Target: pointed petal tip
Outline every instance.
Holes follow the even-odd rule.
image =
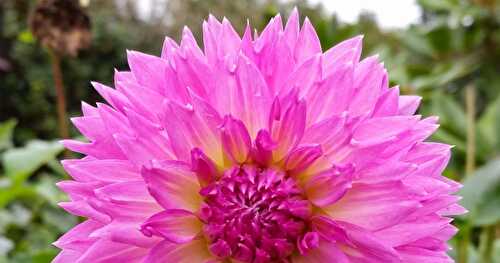
[[[84,101],[82,101],[80,102],[82,107],[92,107],[90,104]]]
[[[295,6],[290,13],[287,20],[286,28],[289,28],[293,26],[299,27],[299,15],[298,8]]]
[[[250,152],[251,146],[251,138],[245,125],[242,121],[234,118],[230,115],[226,115],[220,128],[221,132],[222,144],[224,151],[228,156],[232,160],[237,163],[242,163],[246,161]]]
[[[214,20],[218,21],[216,17],[217,16],[215,16],[211,13],[209,13],[208,18],[210,20]]]
[[[281,14],[278,12],[274,17],[274,22],[279,23],[277,22],[281,23],[282,21]]]

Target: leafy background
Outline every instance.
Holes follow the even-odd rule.
[[[245,1],[223,0],[170,0],[157,5],[145,20],[141,18],[133,0],[112,1],[108,0],[91,0],[87,8],[92,22],[92,46],[80,53],[77,58],[67,58],[62,61],[70,117],[80,115],[80,100],[92,103],[101,100],[89,84],[90,79],[110,84],[114,68],[126,69],[125,49],[134,49],[158,55],[164,35],[179,36],[184,23],[190,27],[196,36],[200,36],[201,22],[209,12],[219,17],[226,16],[234,22],[240,33],[248,16],[254,26],[261,29],[270,17],[279,12],[286,16],[294,5],[299,7],[303,15],[310,17],[318,32],[324,50],[344,39],[364,33],[364,56],[378,52],[389,70],[391,84],[399,84],[404,94],[418,94],[424,98],[419,112],[424,115],[438,115],[442,126],[432,139],[454,145],[452,160],[445,172],[446,176],[463,182],[462,202],[470,212],[454,221],[461,232],[449,243],[454,249],[449,252],[459,262],[500,262],[500,2],[492,0],[418,0],[423,13],[420,22],[403,29],[381,29],[372,14],[362,13],[355,24],[341,23],[336,16],[325,12],[320,5],[313,6],[304,0],[288,2],[251,0]],[[37,43],[27,26],[27,17],[36,0],[1,0],[0,6],[0,262],[49,262],[58,251],[50,244],[81,219],[69,215],[57,207],[57,203],[65,200],[65,196],[53,184],[67,177],[59,163],[63,149],[57,142],[57,125],[53,81],[47,52]],[[73,129],[72,136],[77,137],[78,133]]]

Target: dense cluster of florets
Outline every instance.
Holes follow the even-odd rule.
[[[312,213],[312,207],[294,180],[282,172],[272,169],[262,169],[250,166],[236,167],[226,171],[220,180],[202,189],[200,194],[205,197],[206,206],[201,209],[201,219],[206,224],[203,229],[205,234],[211,242],[210,249],[217,256],[223,258],[231,257],[243,262],[280,262],[279,260],[288,258],[294,252],[296,245],[304,236],[309,226],[309,220]]]

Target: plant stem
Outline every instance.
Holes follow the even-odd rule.
[[[461,235],[458,241],[457,248],[458,246],[457,255],[457,263],[467,263],[468,261],[468,253],[470,238],[470,231],[471,231],[470,227],[468,223],[467,223],[462,226],[461,231]]]
[[[467,177],[472,176],[475,169],[476,163],[476,129],[475,124],[476,102],[476,92],[475,87],[470,83],[465,89],[465,101],[467,121],[467,126],[466,141],[467,145],[466,154],[466,159],[465,176]],[[458,242],[458,263],[468,263],[468,252],[470,240],[470,235],[472,230],[470,225],[466,221],[466,223],[463,227],[461,237]]]
[[[476,93],[474,85],[468,85],[465,89],[466,114],[467,118],[467,139],[466,166],[465,168],[466,176],[471,176],[475,169],[476,163],[476,127],[475,123],[476,103]]]
[[[57,102],[57,112],[58,124],[59,136],[64,139],[69,137],[69,133],[67,121],[66,106],[66,101],[64,89],[63,78],[60,62],[60,58],[58,54],[56,54],[52,49],[48,49],[49,56],[50,56],[53,75],[56,92]]]
[[[496,228],[495,225],[491,225],[493,226],[488,226],[483,228],[481,233],[480,244],[480,248],[481,258],[482,262],[487,263],[493,263],[493,244],[494,246]]]

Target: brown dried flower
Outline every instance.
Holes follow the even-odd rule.
[[[36,6],[29,19],[29,23],[33,34],[43,45],[60,55],[65,55],[76,56],[79,50],[88,47],[91,41],[90,24],[89,16],[85,12],[77,0],[40,0]]]

